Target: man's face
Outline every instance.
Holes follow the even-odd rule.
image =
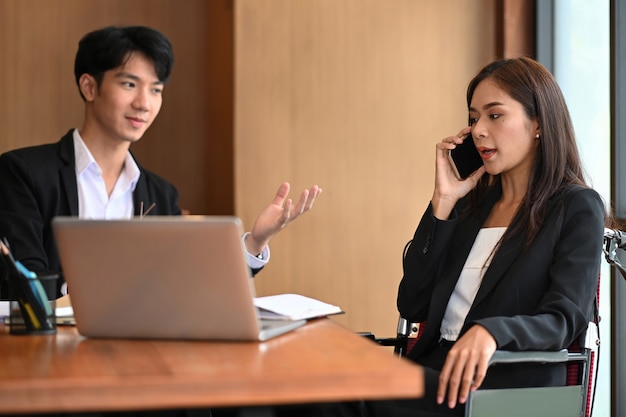
[[[163,83],[158,79],[152,62],[140,54],[134,53],[129,58],[126,63],[119,67],[105,72],[100,86],[93,93],[86,96],[86,100],[91,107],[88,117],[87,125],[92,128],[92,132],[97,131],[98,136],[115,141],[122,141],[132,143],[140,139],[159,113],[162,103]]]

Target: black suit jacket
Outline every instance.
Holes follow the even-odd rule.
[[[0,156],[0,237],[8,238],[13,255],[32,271],[39,273],[51,271],[60,272],[61,266],[51,224],[52,218],[56,216],[78,216],[78,197],[72,129],[59,142],[14,150]],[[174,186],[159,176],[139,166],[140,176],[133,195],[135,214],[139,214],[141,201],[147,207],[156,203],[148,215],[180,215],[181,211],[178,205],[178,192]]]
[[[594,190],[578,186],[569,186],[551,198],[541,231],[527,249],[518,237],[506,242],[496,251],[465,321],[461,334],[476,323],[484,326],[496,340],[498,349],[518,351],[527,350],[558,350],[569,346],[586,328],[593,315],[600,266],[605,212],[601,198]],[[435,219],[430,206],[424,214],[404,258],[404,275],[399,288],[397,304],[401,315],[412,322],[427,321],[425,332],[408,356],[418,362],[434,349],[440,337],[440,325],[449,299],[479,230],[501,194],[501,188],[496,184],[480,204],[480,216],[460,216],[468,201],[460,201],[449,221],[442,221]],[[526,365],[499,365],[489,370],[483,387],[544,386],[562,384],[566,378],[563,364],[540,368]]]

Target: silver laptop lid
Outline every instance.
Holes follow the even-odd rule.
[[[241,220],[230,216],[148,216],[126,220],[83,220],[67,217],[58,217],[53,220],[53,226],[79,332],[85,336],[100,337],[246,340],[260,340],[260,327],[253,301],[254,288],[244,255]],[[263,335],[263,340],[274,335]]]

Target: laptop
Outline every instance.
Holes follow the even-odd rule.
[[[78,332],[87,337],[110,338],[187,339],[244,341],[264,341],[302,326],[306,321],[261,321],[254,305],[254,283],[245,260],[241,220],[232,216],[148,216],[122,220],[82,220],[75,217],[55,217],[52,223],[65,278],[70,296]]]

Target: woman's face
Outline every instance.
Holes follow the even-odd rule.
[[[529,177],[539,142],[537,135],[540,134],[538,121],[528,118],[522,104],[512,98],[502,89],[489,79],[485,79],[479,83],[474,92],[469,109],[469,118],[472,128],[472,135],[477,148],[480,153],[487,171],[491,175],[503,174],[508,175],[522,175]]]

